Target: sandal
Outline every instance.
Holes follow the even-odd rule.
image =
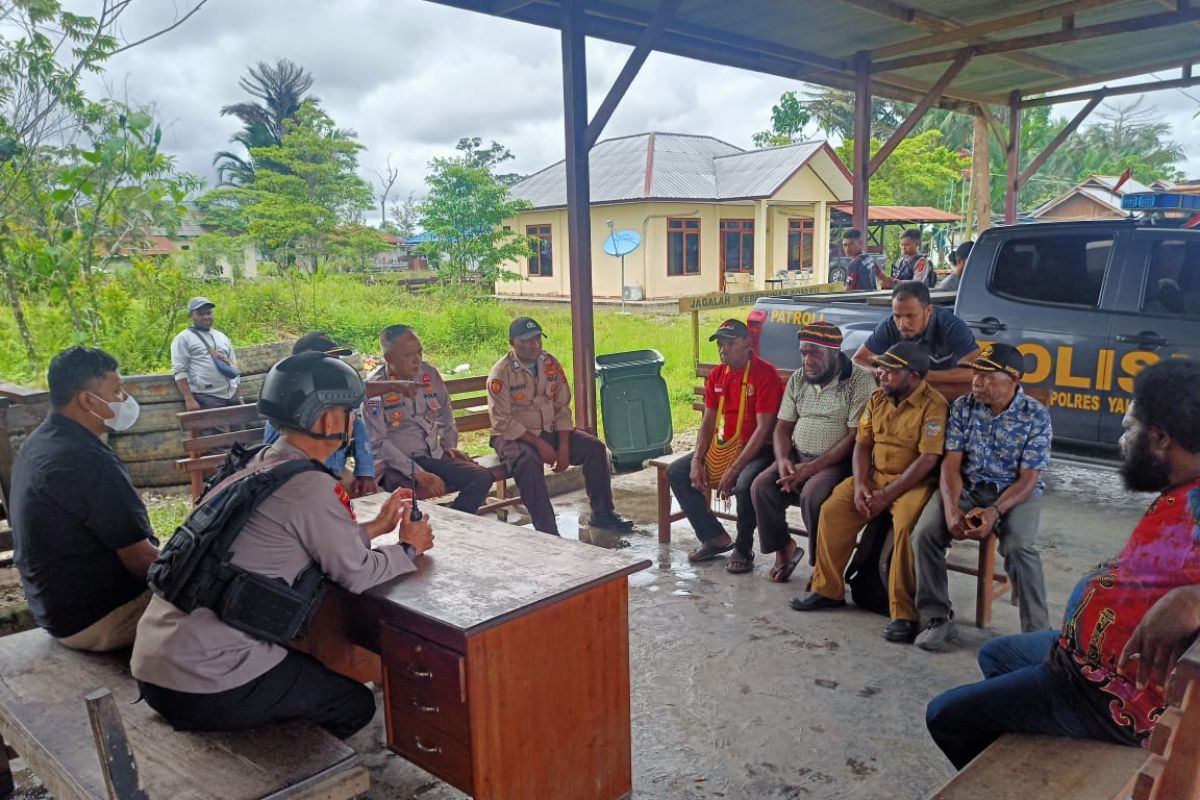
[[[728,560],[726,570],[732,574],[743,574],[751,572],[753,569],[754,556],[744,554],[740,552],[736,552]]]
[[[735,549],[733,542],[724,546],[715,546],[705,543],[698,548],[690,552],[688,556],[689,563],[699,563],[712,560],[723,554]]]
[[[804,555],[804,549],[797,545],[795,551],[791,559],[785,563],[773,566],[769,573],[769,579],[773,582],[788,582],[792,574]]]

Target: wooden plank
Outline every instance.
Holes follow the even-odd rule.
[[[327,787],[334,773],[359,769],[358,757],[350,747],[309,723],[296,722],[262,727],[251,731],[200,734],[176,731],[145,703],[135,703],[139,689],[129,677],[127,664],[118,656],[81,653],[62,647],[39,629],[5,637],[0,658],[0,734],[15,747],[57,800],[105,798],[105,785],[88,718],[79,701],[88,691],[107,685],[123,716],[130,746],[137,755],[142,786],[150,797],[177,800],[247,800],[271,796],[322,775]],[[360,778],[342,791],[361,790]],[[332,798],[348,798],[351,794],[325,794]]]
[[[177,415],[178,426],[186,432],[222,426],[256,423],[261,421],[256,404],[250,403],[244,403],[239,405],[194,411],[186,411]]]
[[[141,488],[176,486],[187,483],[186,475],[177,468],[175,459],[160,460],[130,463],[126,465],[132,481],[136,487]]]
[[[485,412],[482,413],[470,414],[455,418],[455,427],[460,433],[464,433],[481,430],[487,430],[491,428],[491,423],[490,416]]]
[[[176,436],[176,441],[180,446],[179,456],[196,457],[201,454],[210,453],[215,450],[227,450],[235,444],[241,444],[248,447],[263,443],[265,428],[260,426],[194,438],[180,441]]]
[[[487,376],[479,375],[481,376],[471,376],[459,378],[452,378],[445,381],[449,393],[453,395],[468,392],[481,392],[486,390]]]
[[[116,436],[110,436],[109,445],[123,462],[127,464],[139,462],[178,458],[184,455],[184,449],[178,431],[157,431],[148,433]]]
[[[942,787],[929,795],[929,800],[1092,800],[1113,796],[1128,783],[1129,777],[1146,758],[1145,750],[1094,740],[1059,737],[1009,734],[1000,738]]]
[[[48,391],[44,389],[24,386],[3,381],[0,381],[0,398],[7,398],[19,402],[23,402],[48,400]]]
[[[111,800],[148,800],[148,796],[142,787],[134,755],[130,748],[124,727],[113,697],[109,689],[103,688],[87,694],[85,702],[108,795]]]

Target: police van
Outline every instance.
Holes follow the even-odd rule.
[[[979,342],[1004,342],[1016,345],[1026,357],[1026,383],[1048,391],[1057,446],[1115,449],[1136,376],[1143,367],[1163,359],[1200,357],[1200,196],[1156,193],[1125,196],[1122,206],[1133,213],[1126,219],[1017,225],[993,228],[980,235],[971,253],[957,294],[933,292],[934,303],[950,306],[970,326]],[[889,292],[866,292],[835,295],[761,298],[747,319],[760,355],[783,369],[800,367],[795,332],[800,325],[822,318],[843,326],[845,351],[851,355],[890,312]]]

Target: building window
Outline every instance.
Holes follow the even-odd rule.
[[[700,219],[667,219],[667,276],[694,275],[700,274]]]
[[[788,222],[787,269],[794,272],[813,272],[813,262],[814,220],[806,218],[790,218]]]
[[[727,273],[753,273],[754,220],[722,219],[720,223],[722,268]]]
[[[531,225],[526,227],[526,233],[529,238],[529,245],[532,253],[528,260],[528,276],[553,276],[551,225]]]

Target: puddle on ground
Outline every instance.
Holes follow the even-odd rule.
[[[566,510],[556,513],[556,520],[561,537],[612,550],[626,549],[630,546],[629,542],[622,538],[623,534],[605,529],[593,529],[582,523],[579,510]],[[532,530],[532,524],[524,526]]]

